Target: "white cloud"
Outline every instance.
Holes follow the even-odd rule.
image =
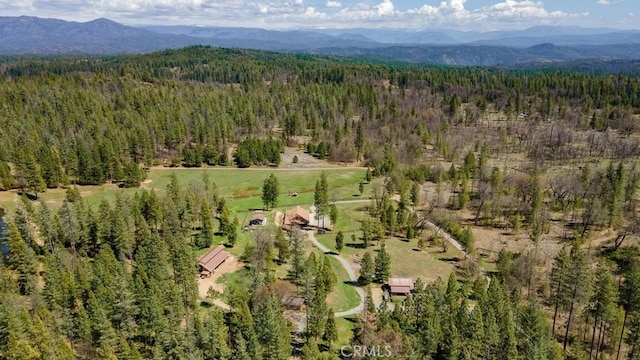
[[[394,11],[394,6],[391,0],[382,0],[384,1],[376,6],[375,7],[379,15],[388,15],[393,13]]]
[[[569,23],[565,19],[574,19],[574,24],[588,15],[546,10],[542,0],[494,0],[492,4],[478,8],[468,7],[467,0],[440,0],[426,5],[427,0],[422,0],[413,8],[400,10],[394,5],[403,3],[407,0],[370,0],[357,0],[355,4],[342,0],[317,0],[313,1],[295,0],[0,0],[0,12],[4,15],[28,15],[58,17],[70,20],[86,20],[98,17],[104,17],[130,24],[194,24],[224,26],[241,26],[275,28],[322,28],[371,27],[405,28],[448,27],[472,30],[485,30],[501,28],[520,28],[537,24]],[[618,0],[595,0],[599,3],[615,4]]]
[[[597,3],[597,4],[602,5],[607,5],[611,4],[610,0],[598,0]]]
[[[342,6],[341,2],[329,0],[325,3],[325,7],[330,8],[341,8]]]

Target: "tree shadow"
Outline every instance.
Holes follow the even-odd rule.
[[[439,260],[446,262],[459,262],[460,260],[460,258],[455,256],[451,257],[440,257]]]
[[[347,243],[346,246],[349,247],[359,249],[364,249],[364,244],[362,243]]]
[[[342,284],[349,285],[354,287],[358,287],[358,283],[356,279],[356,281],[347,280],[342,282],[344,283]]]
[[[34,201],[38,200],[38,196],[31,193],[23,192],[19,191],[18,194],[20,196],[25,196],[28,200],[33,201]]]

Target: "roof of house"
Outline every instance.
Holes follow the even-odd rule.
[[[291,220],[296,219],[294,218],[299,217],[301,218],[307,222],[309,222],[310,218],[310,214],[309,211],[299,206],[297,206],[292,209],[286,212],[285,217],[285,222],[286,226],[291,224]]]
[[[407,294],[411,292],[414,287],[414,283],[412,279],[408,278],[390,278],[388,282],[392,293],[398,293]]]
[[[261,214],[257,213],[259,214],[254,214],[252,218],[252,220],[258,220],[263,221],[265,219],[265,215],[263,214]]]
[[[224,245],[220,245],[208,252],[200,258],[199,264],[203,268],[208,271],[213,271],[229,257],[229,253],[224,250]]]

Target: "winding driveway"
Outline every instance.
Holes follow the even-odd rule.
[[[335,254],[329,249],[320,243],[315,237],[315,233],[311,230],[306,232],[307,233],[311,241],[315,246],[326,254],[333,257],[340,262],[347,272],[349,276],[351,282],[354,284],[355,288],[359,295],[360,299],[358,306],[348,310],[340,312],[336,312],[335,315],[337,317],[343,317],[358,314],[364,310],[366,294],[362,288],[355,286],[357,283],[357,279],[356,272],[352,264],[348,261],[339,255]]]

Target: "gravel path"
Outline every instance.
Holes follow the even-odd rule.
[[[357,284],[357,279],[356,272],[352,264],[345,259],[339,255],[333,254],[332,251],[323,245],[316,239],[313,231],[307,231],[309,238],[316,247],[325,253],[326,253],[338,260],[348,273],[350,280],[353,284]],[[360,297],[360,301],[359,305],[351,309],[344,311],[335,313],[335,317],[343,317],[358,314],[363,311],[365,302],[365,294],[364,290],[356,286],[356,289]]]

